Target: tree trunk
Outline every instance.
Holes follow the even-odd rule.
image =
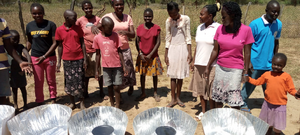
[[[24,24],[22,13],[21,3],[20,0],[18,0],[19,12],[19,18],[20,22],[23,35],[26,42],[27,42],[26,34]]]
[[[74,8],[76,0],[72,0],[72,2],[70,6],[70,10],[74,11]]]

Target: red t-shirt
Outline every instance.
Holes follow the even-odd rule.
[[[118,48],[121,47],[122,47],[122,43],[117,33],[113,32],[111,36],[107,37],[106,37],[101,34],[96,35],[94,38],[93,44],[93,48],[98,49],[100,49],[101,53],[102,65],[100,66],[108,68],[121,67],[120,56],[119,58]]]
[[[82,46],[81,48],[80,38],[82,38],[84,34],[80,26],[74,25],[71,28],[67,29],[64,24],[63,25],[57,28],[55,35],[55,40],[62,41],[63,49],[62,59],[65,60],[79,60],[84,58],[83,53]]]
[[[155,24],[154,25],[154,26],[149,29],[146,29],[144,25],[145,24],[142,24],[138,26],[137,31],[137,36],[138,36],[140,40],[139,45],[139,47],[143,54],[146,55],[150,54],[153,49],[155,46],[157,39],[158,36],[161,30],[159,26]],[[158,56],[158,51],[156,50],[152,56],[152,58],[154,58]]]

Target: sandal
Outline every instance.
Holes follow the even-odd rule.
[[[204,113],[202,112],[197,116],[195,118],[196,121],[201,121],[202,118]]]
[[[240,110],[251,114],[251,110],[248,108],[241,108]]]
[[[185,108],[185,104],[183,102],[179,102],[177,103],[180,107]]]
[[[156,102],[160,102],[160,96],[158,94],[154,94],[154,98]]]
[[[177,104],[175,102],[174,104],[168,103],[168,105],[166,107],[172,108],[173,107]]]

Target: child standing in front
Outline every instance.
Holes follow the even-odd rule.
[[[170,17],[166,20],[166,38],[165,61],[167,66],[167,74],[171,79],[171,91],[172,101],[166,106],[168,107],[172,107],[176,105],[177,104],[181,107],[185,107],[184,103],[180,100],[180,96],[183,80],[185,78],[189,76],[189,65],[192,61],[191,48],[190,22],[190,18],[188,16],[184,15],[180,15],[179,12],[178,4],[174,2],[171,2],[167,4],[167,10]],[[177,88],[177,95],[175,95],[175,91]]]
[[[137,50],[139,53],[136,64],[136,72],[140,72],[140,78],[142,94],[138,97],[135,99],[138,101],[142,100],[146,97],[145,88],[145,76],[153,76],[154,96],[155,101],[158,102],[160,101],[160,98],[157,93],[157,81],[158,75],[162,75],[163,71],[163,70],[160,59],[158,55],[158,49],[160,45],[160,34],[161,28],[157,25],[152,23],[153,17],[153,13],[152,9],[148,8],[144,10],[144,16],[145,24],[142,24],[138,26],[137,31],[136,46]]]
[[[18,62],[16,60],[12,59],[11,64],[11,68],[10,85],[12,89],[13,94],[14,108],[17,109],[18,109],[18,105],[17,98],[18,89],[19,87],[22,93],[23,101],[24,104],[23,109],[24,110],[28,109],[27,102],[27,94],[26,87],[27,83],[26,79],[25,72],[21,70],[21,69]],[[20,38],[20,37],[19,33],[15,30],[10,30],[11,36],[11,42],[18,55],[24,60],[27,59],[30,64],[31,62],[31,58],[28,51],[27,50],[22,44],[19,44]],[[22,53],[24,53],[26,57],[25,59],[22,55]]]
[[[57,70],[59,73],[61,64],[61,59],[63,59],[64,72],[65,84],[65,91],[69,96],[71,101],[70,108],[74,109],[76,108],[74,96],[78,97],[80,102],[80,109],[85,109],[83,91],[84,93],[84,69],[86,69],[86,53],[85,46],[83,42],[83,37],[84,33],[80,26],[74,25],[77,19],[77,15],[74,11],[70,10],[66,10],[64,13],[65,22],[62,26],[58,27],[56,31],[55,38],[58,44],[58,55]]]
[[[259,118],[263,120],[268,123],[270,127],[267,133],[269,135],[273,134],[272,133],[272,129],[274,130],[275,134],[276,135],[280,135],[281,131],[285,129],[286,127],[286,112],[287,96],[287,92],[299,99],[300,95],[300,91],[298,89],[298,93],[294,86],[293,81],[291,77],[288,73],[282,71],[286,64],[287,58],[285,54],[281,53],[276,53],[273,58],[272,61],[272,71],[268,71],[264,73],[261,77],[255,80],[248,76],[247,81],[252,84],[255,85],[261,85],[266,83],[267,85],[265,92],[265,100],[262,106],[261,111]]]
[[[111,106],[113,106],[117,108],[120,108],[120,95],[121,97],[120,90],[120,85],[122,85],[123,72],[124,70],[124,76],[127,76],[128,73],[126,69],[122,53],[120,48],[122,45],[121,41],[117,33],[113,32],[114,24],[113,20],[109,17],[102,18],[101,28],[100,26],[101,33],[94,37],[93,46],[96,50],[96,64],[95,69],[98,69],[100,64],[100,58],[102,58],[103,75],[104,85],[108,86],[108,92],[111,104]],[[100,71],[96,70],[95,75],[96,80],[98,80],[99,72]],[[115,99],[114,101],[114,97],[115,95]],[[101,55],[100,53],[101,50]]]

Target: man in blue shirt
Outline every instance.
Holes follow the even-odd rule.
[[[282,25],[281,20],[277,19],[280,13],[280,4],[276,1],[271,1],[267,4],[265,12],[266,10],[266,14],[263,15],[263,16],[252,21],[249,26],[251,27],[253,35],[255,41],[252,45],[251,50],[251,61],[250,66],[251,72],[248,72],[251,77],[255,79],[258,79],[261,75],[267,71],[268,71],[272,70],[271,65],[272,67],[272,59],[274,55],[274,54],[278,52],[279,44],[279,40],[281,33]],[[243,99],[245,103],[241,108],[241,110],[250,112],[250,109],[248,108],[247,101],[249,97],[254,90],[256,86],[246,82],[243,86],[241,93]],[[266,84],[265,83],[264,85],[262,85],[263,90],[264,92],[266,88]]]

